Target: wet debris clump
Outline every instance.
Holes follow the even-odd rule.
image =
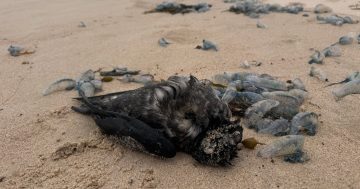
[[[100,76],[117,76],[132,75],[136,75],[140,73],[140,70],[128,70],[128,68],[124,67],[118,68],[120,67],[117,67],[112,70],[110,71],[100,71]]]
[[[81,21],[78,26],[80,28],[86,28],[86,24],[82,21]]]
[[[317,4],[314,9],[314,13],[319,14],[328,13],[332,12],[332,9],[329,7],[323,4]]]
[[[46,96],[53,93],[57,91],[70,90],[76,89],[76,90],[80,92],[81,91],[87,96],[93,96],[97,91],[101,91],[102,89],[102,81],[97,79],[95,79],[95,72],[91,70],[89,70],[85,72],[76,80],[70,78],[66,78],[58,80],[51,84],[48,88],[43,91],[43,95]]]
[[[352,18],[348,16],[344,16],[344,17],[337,15],[331,15],[325,16],[317,15],[317,20],[318,20],[320,24],[329,24],[337,26],[342,26],[344,24],[355,24],[359,23],[359,21]]]
[[[312,77],[314,77],[320,80],[320,81],[327,82],[329,81],[326,74],[322,69],[312,66],[311,67],[309,75]]]
[[[232,5],[229,9],[229,11],[237,14],[241,14],[241,13],[252,18],[259,18],[261,13],[262,14],[268,14],[271,12],[280,12],[296,14],[303,11],[304,9],[302,4],[296,3],[291,4],[287,6],[281,6],[278,4],[265,4],[258,0],[244,0]]]
[[[163,2],[155,7],[155,9],[144,12],[146,14],[159,12],[162,13],[178,14],[179,13],[183,14],[195,12],[202,13],[200,12],[205,12],[209,11],[212,6],[211,4],[205,3],[201,3],[194,5],[190,5],[179,3],[181,4],[174,2]]]
[[[292,163],[303,163],[309,160],[309,158],[306,153],[303,152],[304,138],[304,136],[300,135],[287,135],[289,136],[284,136],[279,138],[271,143],[266,145],[261,149],[260,150],[257,155],[260,157],[264,158],[283,157],[285,162],[286,161]]]
[[[9,54],[12,56],[16,57],[18,56],[31,54],[35,53],[35,50],[32,50],[18,46],[16,46],[10,45],[8,49]]]
[[[292,134],[296,135],[301,134],[314,135],[318,126],[317,117],[315,113],[311,112],[300,112],[300,106],[308,99],[308,94],[302,81],[298,78],[286,82],[280,81],[273,77],[267,74],[259,74],[244,72],[226,73],[213,76],[213,88],[215,92],[223,102],[227,103],[232,111],[232,115],[242,117],[242,125],[263,134],[270,134],[276,136],[280,136]],[[308,115],[312,116],[303,116],[303,114]]]
[[[165,38],[160,38],[158,42],[161,47],[166,47],[170,44],[172,43],[168,42]]]
[[[119,79],[117,80],[128,83],[131,82],[133,82],[143,84],[146,84],[144,85],[154,82],[154,76],[150,74],[135,75],[127,74],[125,75]]]
[[[203,43],[201,47],[201,45],[196,46],[195,49],[201,49],[207,51],[209,50],[218,51],[218,48],[216,44],[208,40],[205,40],[205,39],[201,42]]]
[[[343,84],[342,86],[336,89],[332,92],[335,97],[335,98],[337,101],[342,99],[343,98],[348,95],[355,94],[360,94],[360,75],[358,71],[353,73],[344,80],[340,82],[332,84],[332,85],[337,84]]]

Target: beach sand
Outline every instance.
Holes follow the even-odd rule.
[[[73,0],[69,1],[57,0],[48,1],[44,0],[2,0],[0,4],[0,134],[0,188],[200,188],[360,188],[360,95],[351,95],[336,103],[331,92],[335,87],[323,88],[326,84],[308,76],[310,67],[307,63],[312,52],[311,48],[322,49],[337,41],[339,37],[350,32],[360,32],[360,24],[351,25],[346,24],[341,27],[317,23],[315,14],[310,12],[308,17],[282,13],[273,13],[261,16],[260,21],[267,25],[267,29],[256,28],[256,19],[223,11],[231,5],[218,0],[205,1],[214,5],[210,11],[199,14],[193,13],[184,15],[154,14],[141,14],[163,1],[127,0]],[[44,97],[41,93],[51,82],[64,77],[75,78],[88,69],[109,68],[121,65],[155,75],[156,79],[165,79],[173,74],[186,75],[192,74],[201,79],[208,78],[217,73],[246,71],[271,74],[284,81],[298,77],[303,80],[310,94],[310,98],[302,109],[319,113],[321,122],[317,136],[306,136],[304,149],[312,160],[303,164],[292,164],[284,162],[281,158],[263,159],[255,156],[261,146],[254,150],[242,149],[231,167],[225,168],[202,166],[185,153],[179,153],[173,159],[161,159],[128,149],[103,136],[91,118],[72,112],[69,107],[78,103],[71,98],[78,96],[75,91],[58,92]],[[343,80],[350,73],[360,70],[359,44],[341,46],[343,56],[335,58],[326,58],[324,65],[316,65],[326,72],[331,82]],[[350,10],[347,6],[357,1],[324,0],[314,1],[303,1],[308,9],[320,2],[332,7],[338,13],[360,16],[360,10]],[[11,43],[36,49],[36,54],[13,57],[6,50]],[[105,84],[102,94],[136,88],[141,85],[113,82]],[[193,49],[204,39],[211,40],[219,46],[219,52],[209,52]],[[254,137],[265,144],[277,138],[260,134],[244,128],[244,138]],[[262,62],[261,66],[245,70],[238,65],[245,60]],[[174,43],[165,48],[161,47],[156,43],[162,36]],[[65,153],[54,160],[54,152],[60,148]],[[77,27],[81,20],[86,24],[85,28]],[[178,2],[192,3],[201,2],[187,0]],[[285,4],[289,1],[273,0]],[[30,64],[22,64],[26,60]]]

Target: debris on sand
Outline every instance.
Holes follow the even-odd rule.
[[[78,27],[83,28],[87,27],[86,26],[86,24],[82,21],[81,21],[78,26]]]
[[[323,53],[325,57],[340,57],[342,54],[341,48],[337,45],[336,44],[332,45],[322,50],[322,55]]]
[[[245,148],[251,149],[255,149],[255,148],[258,144],[262,145],[266,145],[265,144],[260,142],[255,139],[255,138],[252,137],[250,138],[245,139],[241,142]]]
[[[287,135],[289,136],[284,136],[276,140],[271,143],[266,145],[259,151],[257,155],[260,157],[265,158],[269,158],[281,156],[284,156],[284,160],[293,163],[298,163],[296,162],[302,163],[309,160],[309,159],[306,154],[302,151],[304,143],[304,136],[300,135]]]
[[[165,38],[160,38],[158,42],[161,47],[166,47],[170,44],[172,43],[168,42]]]
[[[318,117],[315,113],[311,112],[300,112],[292,119],[291,124],[290,135],[297,135],[301,132],[303,132],[310,136],[314,136],[316,133],[316,132],[318,125]]]
[[[128,68],[124,67],[115,67],[113,70],[109,71],[100,71],[100,75],[103,76],[117,76],[132,75],[136,75],[140,73],[140,70],[128,70]]]
[[[252,18],[259,18],[261,13],[262,14],[267,14],[271,12],[284,12],[289,13],[296,14],[303,11],[303,5],[298,3],[293,3],[287,6],[283,7],[278,4],[265,4],[258,0],[243,0],[230,7],[229,11],[238,14],[242,13]]]
[[[132,82],[144,84],[146,85],[147,84],[154,82],[154,76],[150,74],[135,75],[127,74],[122,77],[123,78],[117,79],[123,82]]]
[[[81,75],[79,79],[75,80],[70,78],[66,78],[58,80],[53,83],[45,90],[44,89],[43,95],[46,96],[53,93],[57,91],[68,90],[76,89],[76,90],[84,92],[86,96],[92,96],[94,95],[96,91],[98,91],[102,90],[102,81],[95,79],[95,72],[91,70],[88,70]]]
[[[342,45],[348,45],[353,43],[354,39],[352,36],[346,35],[339,38],[339,44]]]
[[[353,10],[360,10],[360,0],[359,2],[352,5],[349,5],[349,8]]]
[[[335,98],[337,101],[343,98],[348,95],[353,94],[360,94],[360,77],[358,76],[347,82],[342,86],[336,89],[332,92],[335,97]]]
[[[309,76],[310,75],[312,77],[314,77],[320,80],[320,81],[327,82],[328,82],[328,79],[324,71],[319,68],[314,67],[313,65],[310,70]]]
[[[48,95],[57,91],[67,90],[71,90],[75,88],[76,84],[76,81],[72,79],[65,78],[56,81],[49,86],[43,93],[44,96]]]
[[[109,76],[105,76],[100,80],[103,82],[109,82],[113,81],[113,77]]]
[[[244,61],[240,64],[241,69],[242,68],[245,69],[249,69],[250,67],[250,65],[248,61],[246,60]]]
[[[333,12],[331,11],[333,10],[329,7],[323,4],[317,4],[314,9],[314,13],[318,14],[327,13]]]
[[[11,46],[8,49],[9,52],[11,56],[18,57],[16,56],[31,54],[35,53],[35,50],[31,50],[18,46],[9,45]]]
[[[203,39],[205,40],[201,41],[203,42],[203,45],[201,46],[199,45],[194,48],[197,49],[201,49],[206,51],[211,50],[218,51],[218,49],[217,45],[212,42],[208,40]]]
[[[324,53],[317,50],[316,50],[314,54],[310,57],[310,61],[307,63],[312,64],[314,63],[319,64],[323,64],[323,61],[325,57]]]
[[[254,73],[240,72],[231,74],[227,73],[215,75],[213,78],[213,89],[222,101],[228,104],[234,116],[238,116],[242,117],[242,125],[248,128],[264,134],[270,134],[276,136],[282,136],[292,134],[296,135],[301,134],[313,135],[316,133],[317,123],[317,115],[314,113],[309,113],[311,119],[307,119],[308,117],[300,115],[309,115],[305,112],[300,112],[300,106],[305,102],[308,97],[308,92],[305,91],[305,86],[299,78],[285,82],[279,81],[270,75],[264,74],[259,75]],[[303,123],[309,123],[312,121],[312,125],[304,125]]]
[[[257,24],[257,28],[266,29],[267,27],[267,26],[258,20],[256,26]]]
[[[237,155],[237,145],[242,141],[242,128],[239,123],[230,121],[231,113],[227,105],[223,102],[214,94],[210,84],[206,81],[200,81],[194,77],[171,76],[168,80],[129,91],[114,93],[96,97],[88,98],[82,93],[78,99],[82,104],[82,108],[73,107],[73,110],[83,113],[92,115],[96,123],[103,132],[107,134],[116,136],[121,140],[131,141],[135,149],[148,153],[168,158],[173,158],[176,154],[177,150],[190,154],[195,159],[202,164],[223,166],[230,165],[232,160]],[[172,140],[175,136],[178,140]]]
[[[160,12],[164,12],[172,14],[177,14],[179,13],[184,14],[193,12],[197,12],[199,13],[209,11],[212,6],[211,4],[205,3],[201,3],[194,5],[179,4],[175,2],[164,2],[158,5],[157,5],[155,9],[144,12],[145,14],[152,13]]]
[[[359,71],[355,71],[357,72],[354,72],[344,79],[343,81],[332,83],[326,86],[327,87],[334,85],[347,83],[356,79],[360,79],[360,73]]]
[[[320,24],[331,24],[337,26],[342,26],[344,24],[355,24],[359,23],[359,21],[352,18],[348,16],[342,17],[338,15],[334,15],[324,16],[317,15],[317,20],[318,20]]]

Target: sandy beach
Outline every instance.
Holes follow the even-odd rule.
[[[319,24],[314,13],[308,12],[309,18],[302,14],[272,13],[260,17],[261,22],[267,25],[267,29],[256,28],[256,20],[243,15],[226,12],[231,4],[218,0],[197,1],[183,0],[176,2],[189,3],[207,2],[213,5],[209,12],[172,15],[163,13],[143,14],[146,10],[151,9],[164,0],[67,0],[26,0],[2,0],[0,4],[0,134],[0,188],[57,188],[61,189],[84,188],[268,188],[360,188],[360,95],[350,95],[337,102],[331,92],[335,87],[323,88],[326,84],[308,75],[311,66],[307,63],[314,49],[322,49],[338,41],[339,37],[352,32],[360,32],[360,24],[345,24],[340,27],[327,24]],[[111,68],[115,66],[124,66],[155,75],[156,80],[165,79],[174,74],[185,75],[193,74],[201,80],[223,72],[249,72],[270,74],[284,81],[300,77],[309,92],[310,98],[301,109],[318,113],[321,123],[316,136],[306,136],[304,150],[310,155],[310,161],[303,164],[285,163],[281,158],[263,159],[256,155],[261,146],[254,150],[242,149],[230,168],[204,166],[198,163],[189,155],[182,153],[171,159],[162,159],[128,149],[103,136],[92,119],[72,111],[70,107],[78,103],[71,98],[77,97],[77,91],[64,91],[42,97],[42,91],[55,80],[66,77],[75,78],[88,69]],[[331,82],[340,81],[352,72],[360,70],[360,44],[355,43],[341,47],[343,56],[326,58],[324,65],[315,65],[326,72]],[[308,11],[319,3],[323,3],[333,8],[334,12],[360,19],[360,10],[351,10],[348,6],[357,2],[356,0],[302,0]],[[103,94],[137,88],[142,85],[113,81],[104,85]],[[11,57],[6,48],[13,44],[28,47],[36,50],[35,54]],[[205,51],[193,49],[204,39],[208,39],[218,44],[219,52]],[[254,137],[265,144],[277,138],[245,129],[243,138]],[[53,160],[54,152],[60,148],[76,148],[76,152],[68,157]],[[262,65],[245,70],[239,64],[246,60],[262,61]],[[162,36],[174,43],[165,48],[159,47],[158,41]],[[286,5],[289,0],[272,0],[266,2]],[[82,20],[87,27],[77,27]]]

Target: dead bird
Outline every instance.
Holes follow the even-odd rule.
[[[170,44],[172,43],[168,42],[165,38],[160,38],[158,42],[161,47],[166,47]]]
[[[207,50],[211,50],[218,51],[218,49],[217,45],[212,42],[208,40],[203,39],[205,40],[201,41],[203,42],[203,45],[201,46],[199,45],[194,48],[197,49],[201,49],[207,51]]]
[[[169,158],[175,156],[177,150],[183,151],[193,156],[193,158],[202,163],[212,165],[227,165],[236,156],[237,150],[237,144],[241,142],[242,136],[242,129],[239,124],[230,122],[231,112],[226,104],[221,101],[215,94],[208,82],[200,81],[193,77],[171,76],[168,80],[155,84],[146,86],[138,89],[89,98],[83,96],[77,99],[82,103],[82,107],[72,107],[75,111],[92,116],[97,124],[105,133],[121,137],[130,137],[137,145],[131,146],[143,146],[139,150],[153,154]],[[140,120],[141,124],[137,124]]]
[[[317,78],[321,81],[326,82],[328,82],[328,79],[324,71],[319,68],[317,68],[313,66],[312,66],[310,70],[309,76],[310,75],[311,77],[315,77]]]
[[[9,52],[11,56],[18,57],[16,56],[31,54],[35,53],[35,50],[31,50],[18,46],[16,46],[10,45],[8,49],[8,53]]]
[[[336,89],[332,92],[335,97],[335,98],[337,101],[343,98],[348,95],[353,94],[360,94],[360,78],[358,77],[346,83],[342,86]]]
[[[347,77],[346,76],[345,80],[338,82],[332,83],[326,86],[327,87],[334,85],[340,84],[347,83],[351,81],[356,79],[360,79],[360,72],[358,71],[355,72],[351,74]]]
[[[158,5],[157,5],[155,9],[147,11],[144,12],[144,14],[159,12],[166,12],[172,14],[177,14],[179,13],[184,14],[192,12],[205,12],[209,10],[212,6],[211,4],[205,3],[201,3],[194,5],[179,4],[174,2],[164,2]]]
[[[325,57],[324,53],[316,50],[314,54],[310,57],[310,61],[307,63],[311,64],[315,63],[319,64],[323,64],[323,61]]]
[[[58,80],[51,84],[48,88],[44,90],[43,95],[46,96],[53,93],[57,91],[66,90],[70,90],[75,89],[80,92],[81,91],[87,96],[92,96],[94,95],[96,91],[102,90],[102,81],[95,79],[95,74],[92,70],[88,70],[85,72],[76,80],[70,78],[66,78]]]
[[[120,67],[115,67],[113,70],[109,71],[100,71],[100,75],[103,76],[117,76],[132,75],[136,75],[140,73],[140,70],[127,70],[129,69],[125,67],[119,68]]]

